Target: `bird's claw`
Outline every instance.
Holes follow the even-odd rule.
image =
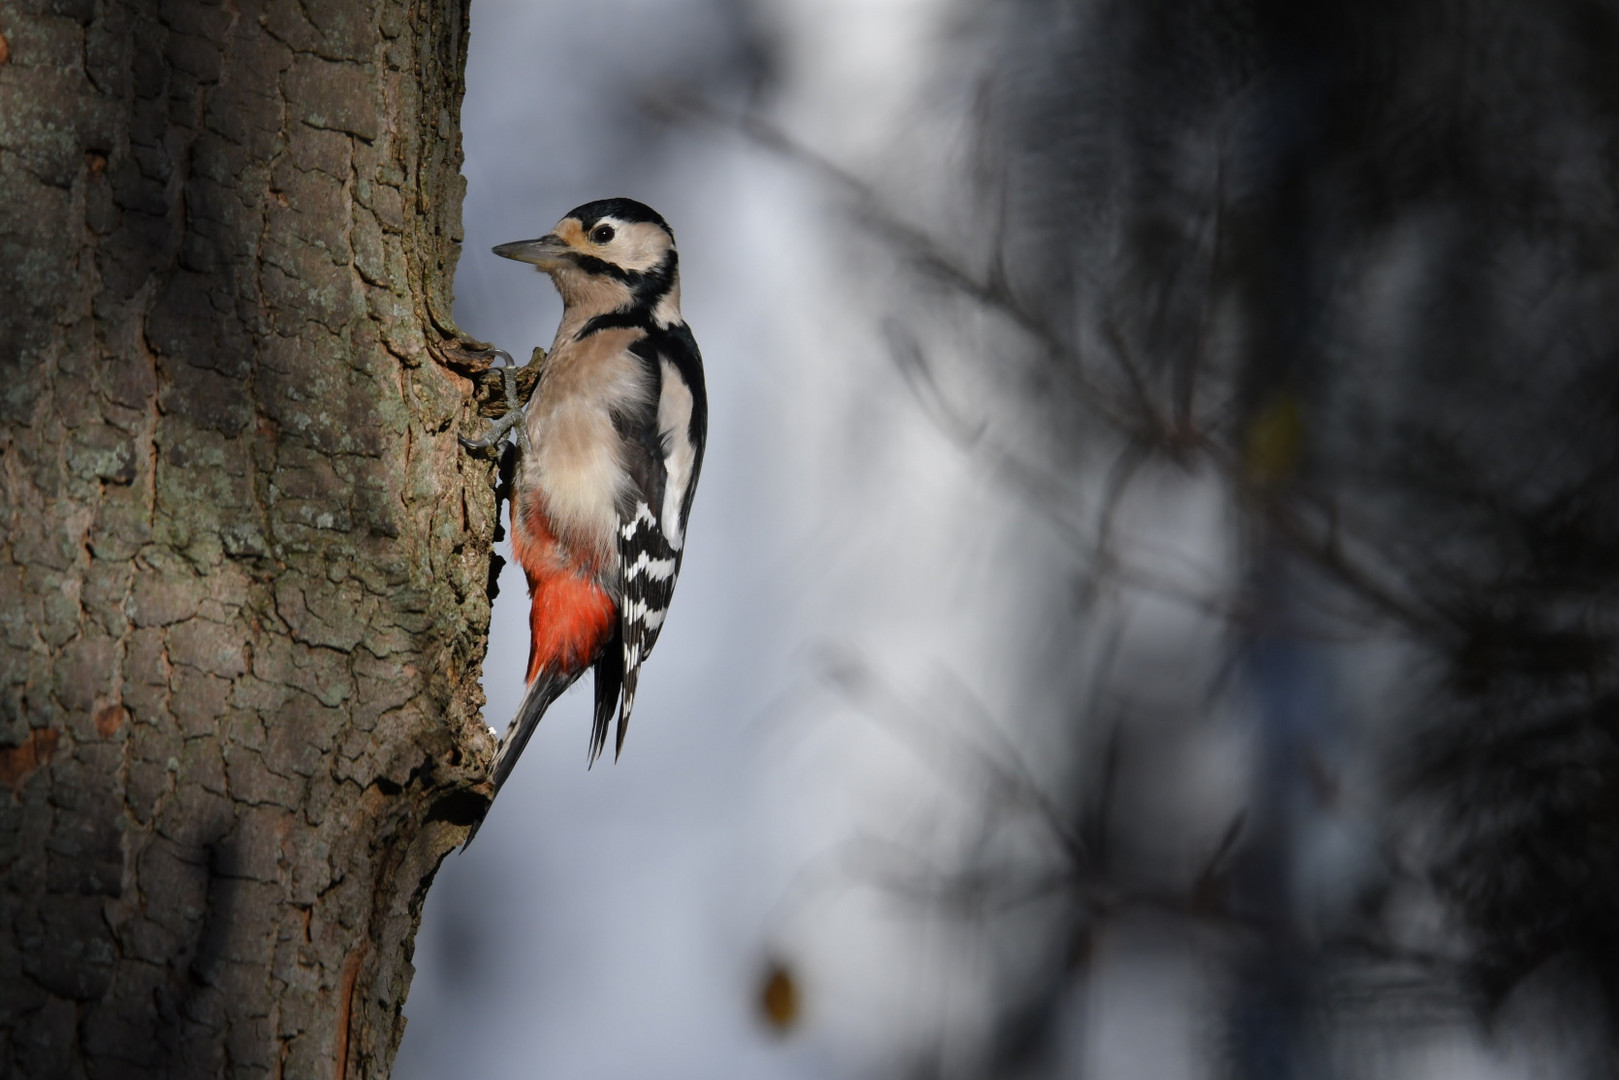
[[[515,427],[519,449],[525,455],[529,452],[530,446],[521,404],[518,400],[514,373],[515,364],[510,354],[497,349],[494,354],[506,362],[498,369],[501,373],[504,393],[508,410],[506,414],[492,422],[485,436],[480,439],[471,439],[458,435],[461,445],[469,451],[487,450],[497,445]]]
[[[499,444],[508,432],[514,427],[521,414],[507,414],[507,416],[492,422],[485,436],[480,439],[470,439],[463,435],[458,435],[458,440],[463,447],[470,451],[488,450]]]
[[[502,353],[506,360],[506,365],[501,369],[504,391],[508,408],[507,418],[516,418],[513,422],[516,432],[516,440],[520,451],[525,457],[530,452],[530,445],[526,423],[521,422],[524,418],[522,407],[518,400],[513,362],[509,355]]]

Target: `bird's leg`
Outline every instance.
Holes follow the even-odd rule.
[[[522,407],[517,398],[516,382],[514,375],[515,365],[511,356],[502,350],[496,350],[496,355],[506,361],[500,369],[508,412],[492,423],[483,439],[472,440],[458,435],[460,443],[468,450],[485,450],[496,445],[515,427],[519,450],[526,456],[530,448]]]
[[[509,355],[501,354],[506,356],[507,364],[502,369],[503,387],[509,412],[504,419],[515,417],[516,439],[520,453],[526,457],[530,451],[530,444],[522,406],[518,401],[513,363]]]

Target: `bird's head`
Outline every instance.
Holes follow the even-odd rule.
[[[567,213],[548,235],[536,239],[501,244],[492,250],[499,256],[530,263],[551,276],[567,307],[591,314],[644,309],[655,312],[660,325],[679,321],[677,256],[672,231],[656,210],[628,198],[612,198],[587,203]]]

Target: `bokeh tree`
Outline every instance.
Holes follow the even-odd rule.
[[[1619,1005],[1619,942],[1608,914],[1619,895],[1619,734],[1615,721],[1619,356],[1616,180],[1619,84],[1607,59],[1619,45],[1619,19],[1603,4],[1431,4],[1029,0],[1009,5],[962,4],[928,116],[969,133],[956,164],[857,180],[824,166],[913,275],[910,317],[893,322],[894,357],[943,431],[1070,542],[1066,557],[1031,571],[1069,591],[1068,608],[1018,628],[1057,707],[995,718],[1022,736],[981,755],[984,834],[952,873],[895,877],[1025,941],[998,968],[1005,1013],[985,1060],[1007,1075],[1037,1075],[1069,1031],[1097,944],[1132,919],[1189,955],[1220,942],[1210,1006],[1226,1014],[1206,1062],[1251,1077],[1379,1074],[1368,1045],[1412,1031],[1369,1002],[1426,1000],[1425,1014],[1555,1018],[1559,1054],[1610,1064]],[[1218,815],[1188,794],[1211,785],[1196,749],[1221,727],[1246,741],[1243,796]],[[1000,835],[1017,820],[1048,839],[1037,858]],[[1019,761],[1019,745],[1062,746],[1061,763]],[[1478,1027],[1482,1040],[1524,1034],[1509,1024]]]

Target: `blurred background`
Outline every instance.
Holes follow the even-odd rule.
[[[704,351],[713,418],[678,598],[643,683],[623,760],[584,770],[590,691],[578,686],[551,710],[471,849],[448,858],[427,898],[396,1078],[1603,1077],[1615,1074],[1614,988],[1619,968],[1619,363],[1619,11],[1606,3],[968,0],[474,0],[465,110],[466,242],[454,291],[460,325],[522,358],[552,338],[560,307],[549,282],[488,248],[542,234],[574,204],[624,194],[658,207],[681,242],[684,311]],[[486,664],[487,718],[501,727],[518,703],[526,645],[521,574],[507,565]]]

